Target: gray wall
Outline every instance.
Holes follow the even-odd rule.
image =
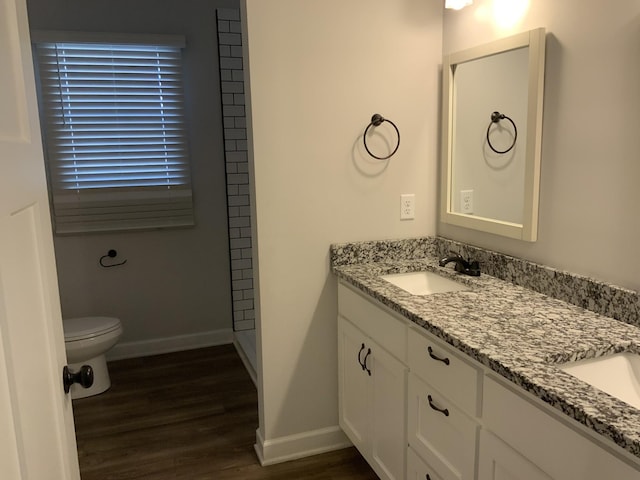
[[[151,0],[92,2],[73,0],[29,0],[28,4],[30,28],[34,30],[64,30],[137,33],[181,34],[186,36],[187,44],[184,57],[186,74],[185,82],[195,208],[197,224],[196,228],[143,232],[79,235],[54,238],[63,313],[64,317],[87,315],[113,315],[122,319],[124,334],[116,357],[230,340],[231,322],[231,299],[222,123],[217,50],[216,7],[237,8],[239,2],[232,0],[214,0],[207,2],[192,0]],[[118,251],[118,259],[127,259],[127,265],[105,270],[98,266],[98,258],[112,248]]]

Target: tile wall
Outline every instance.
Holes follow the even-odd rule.
[[[227,193],[233,308],[234,331],[255,329],[251,225],[247,143],[242,45],[240,9],[217,9],[217,21],[224,133],[226,174],[227,178]]]

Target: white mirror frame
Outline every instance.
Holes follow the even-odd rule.
[[[545,28],[538,28],[480,46],[443,56],[443,93],[440,220],[445,223],[508,237],[532,242],[537,239],[540,168],[543,107],[545,51]],[[523,223],[519,224],[493,219],[453,212],[451,189],[452,181],[452,146],[454,126],[453,110],[454,72],[456,65],[489,56],[524,47],[529,47],[527,114],[525,156]]]

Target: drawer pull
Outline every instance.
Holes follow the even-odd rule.
[[[429,346],[428,349],[429,356],[433,359],[445,363],[445,365],[449,365],[450,363],[449,357],[448,359],[447,357],[443,358],[439,357],[433,353],[433,350],[431,346]]]
[[[358,354],[358,362],[363,370],[365,370],[365,365],[361,359],[361,354],[364,349],[365,349],[365,345],[363,342],[360,350]]]
[[[434,405],[431,395],[427,395],[428,402],[429,404],[432,409],[437,411],[443,414],[448,417],[449,416],[449,412],[447,408],[442,409]]]
[[[367,359],[371,353],[371,349],[369,348],[368,347],[367,352],[364,358],[363,365],[363,369],[367,371],[368,375],[371,376],[371,370],[367,367],[366,362],[367,364]]]

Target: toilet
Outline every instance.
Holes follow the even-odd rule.
[[[63,319],[63,325],[65,340],[65,346],[70,370],[77,372],[84,364],[92,367],[94,374],[94,381],[92,386],[86,389],[77,384],[71,385],[71,393],[72,399],[83,398],[99,394],[107,390],[111,384],[105,357],[105,353],[117,343],[123,332],[120,320],[112,317],[95,316]]]

